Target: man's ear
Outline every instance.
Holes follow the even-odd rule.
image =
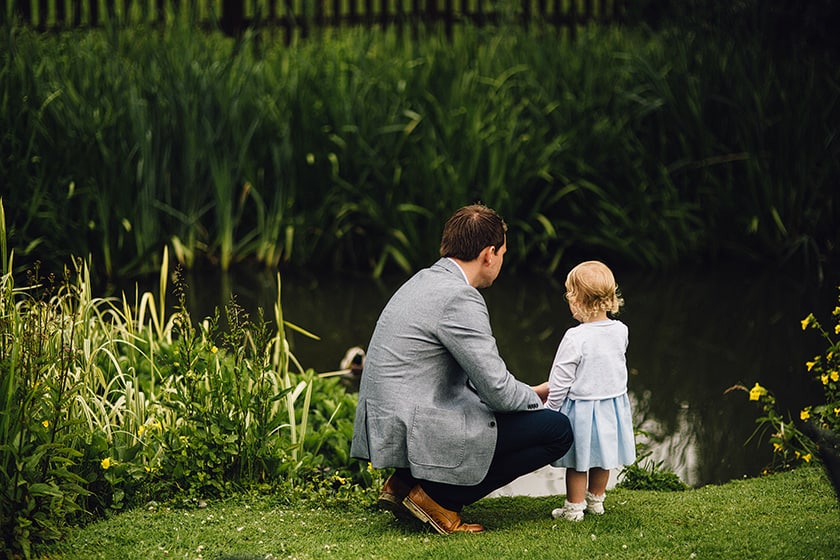
[[[493,246],[486,246],[482,251],[480,255],[483,264],[490,264],[492,257],[496,255],[496,248]]]

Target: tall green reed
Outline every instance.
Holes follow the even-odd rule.
[[[834,175],[839,161],[835,144],[836,74],[828,58],[811,54],[795,65],[755,41],[736,45],[725,37],[593,27],[564,42],[544,29],[461,29],[450,40],[430,29],[414,40],[392,32],[348,30],[286,47],[252,32],[235,41],[179,22],[159,31],[130,28],[48,38],[13,29],[7,36],[5,111],[11,157],[2,163],[10,186],[12,236],[22,257],[31,258],[37,241],[39,251],[98,255],[107,275],[156,267],[162,246],[170,245],[175,259],[191,268],[208,261],[224,268],[245,259],[275,266],[357,269],[380,275],[392,269],[408,271],[434,258],[440,224],[455,207],[480,200],[497,208],[510,222],[511,263],[553,271],[565,260],[593,254],[652,269],[731,256],[773,262],[784,259],[817,267],[836,247]],[[74,54],[80,41],[87,54]]]

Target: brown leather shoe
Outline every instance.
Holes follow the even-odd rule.
[[[392,474],[385,482],[378,499],[378,504],[381,508],[389,510],[399,519],[413,519],[411,512],[403,505],[403,501],[411,489],[410,486]]]
[[[428,496],[419,484],[412,488],[408,495],[403,501],[404,506],[416,517],[425,523],[429,523],[439,534],[450,534],[454,532],[483,533],[484,529],[483,525],[463,523],[458,512],[445,509]]]

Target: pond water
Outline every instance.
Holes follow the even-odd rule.
[[[736,384],[750,387],[757,381],[775,393],[781,406],[797,415],[801,407],[822,400],[822,389],[808,376],[803,363],[826,348],[816,331],[803,332],[799,321],[812,312],[827,326],[837,300],[837,281],[827,281],[820,287],[780,274],[727,270],[660,273],[617,272],[617,278],[626,303],[619,317],[630,329],[630,345],[627,356],[630,371],[629,386],[637,429],[644,430],[651,460],[678,474],[683,481],[695,487],[759,474],[771,459],[769,444],[762,438],[750,439],[759,410],[743,391],[726,392]],[[362,278],[289,274],[282,275],[282,302],[285,319],[320,336],[318,342],[289,331],[291,350],[303,366],[320,372],[336,370],[349,347],[366,346],[381,308],[406,277],[396,277],[378,281]],[[500,351],[510,370],[521,380],[533,384],[545,381],[557,345],[566,329],[575,324],[564,301],[562,282],[534,275],[507,274],[504,270],[494,286],[483,291]],[[259,306],[271,317],[276,294],[276,272],[239,271],[228,275],[196,274],[187,277],[188,301],[193,318],[211,314],[215,306],[224,306],[234,293],[238,304],[253,314]],[[537,494],[554,493],[561,477],[554,468],[534,484],[522,486],[516,493]]]

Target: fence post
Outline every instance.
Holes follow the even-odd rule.
[[[532,8],[530,0],[524,0],[522,3],[522,9],[523,7],[521,25],[524,30],[527,30],[531,21],[532,15]]]
[[[62,1],[57,3],[56,8],[56,23],[60,28],[67,27],[69,23],[66,12],[66,3]]]
[[[31,24],[32,10],[30,0],[11,0],[10,15],[12,22],[17,15],[24,24]],[[7,13],[4,7],[3,15],[4,19]]]
[[[576,37],[577,33],[578,17],[578,13],[577,0],[572,0],[571,4],[571,8],[568,20],[569,22],[569,36],[573,41]]]
[[[47,20],[48,6],[46,0],[38,0],[38,12],[39,22],[36,28],[41,31],[46,30],[47,26]]]
[[[437,0],[426,0],[426,12],[424,18],[424,22],[427,27],[432,27],[437,22],[438,16],[437,4]]]
[[[380,0],[380,21],[381,29],[383,30],[387,29],[389,23],[390,9],[388,4],[388,0]]]
[[[444,6],[445,12],[445,31],[447,39],[451,40],[453,38],[454,18],[454,11],[453,0],[445,0]]]
[[[416,40],[419,35],[419,21],[421,17],[420,6],[419,0],[411,0],[412,3],[411,8],[410,18],[411,32],[411,36],[412,40]]]
[[[157,0],[156,13],[156,22],[162,25],[166,23],[166,0]]]
[[[348,5],[349,3],[348,9],[349,7],[347,18],[350,26],[356,26],[358,23],[358,15],[357,0],[349,0]]]
[[[243,29],[244,15],[244,7],[242,1],[232,0],[222,0],[222,16],[220,26],[223,32],[228,36],[237,37],[241,35]]]
[[[98,26],[100,22],[99,13],[99,2],[90,2],[89,7],[90,19],[88,23],[89,27],[94,27]]]

